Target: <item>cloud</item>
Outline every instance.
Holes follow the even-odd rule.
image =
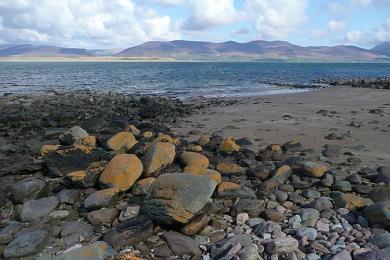
[[[333,32],[338,32],[343,31],[346,27],[345,22],[343,21],[334,20],[330,20],[328,24],[329,29]]]
[[[307,0],[247,0],[245,7],[246,13],[254,25],[254,27],[260,37],[266,39],[285,39],[287,35],[295,31],[300,24],[304,22],[307,18],[305,14],[305,10],[308,2]]]
[[[381,26],[364,31],[357,31],[359,30],[348,32],[345,37],[345,42],[349,44],[354,44],[364,46],[372,45],[381,43],[386,41],[390,41],[390,16]]]
[[[90,47],[124,47],[150,40],[167,40],[181,38],[177,27],[170,17],[161,15],[153,10],[135,5],[132,0],[112,0],[108,1],[96,0],[37,0],[33,1],[21,0],[10,1],[6,0],[0,0],[0,21],[2,21],[2,29],[0,33],[0,38],[3,42],[16,43],[28,43],[53,44],[69,46]]]
[[[165,5],[172,6],[176,6],[180,5],[184,3],[184,0],[152,0],[153,3]]]
[[[181,27],[185,30],[191,30],[198,31],[203,30],[214,27],[228,24],[232,23],[238,20],[240,16],[238,11],[235,8],[233,0],[201,0],[203,1],[195,0],[189,0],[189,5],[192,14],[189,18],[185,20]]]

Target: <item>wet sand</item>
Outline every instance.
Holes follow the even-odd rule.
[[[302,93],[242,98],[223,98],[216,100],[212,100],[214,104],[178,122],[176,130],[181,134],[188,135],[189,130],[197,129],[202,133],[218,132],[224,136],[230,136],[238,138],[247,137],[254,143],[252,149],[256,150],[271,143],[282,143],[295,139],[300,141],[303,145],[320,151],[325,144],[338,144],[344,147],[344,152],[351,152],[360,157],[365,163],[390,164],[390,91],[376,89],[341,87],[334,87]],[[328,140],[324,138],[333,132],[340,137],[344,135],[343,140]],[[196,139],[199,134],[194,134],[191,138]],[[202,100],[201,102],[209,103],[210,100]]]

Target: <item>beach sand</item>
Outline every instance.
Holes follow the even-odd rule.
[[[301,93],[241,98],[221,98],[217,100],[211,100],[214,104],[178,122],[176,129],[180,134],[188,135],[189,130],[197,129],[202,133],[208,133],[217,132],[223,136],[231,136],[237,138],[248,137],[253,143],[252,149],[256,150],[272,143],[277,143],[281,144],[287,141],[296,139],[306,147],[322,150],[325,144],[337,144],[344,147],[344,152],[352,152],[361,158],[365,163],[382,164],[390,164],[390,90],[364,89],[345,87],[334,87]],[[328,140],[324,138],[332,132],[339,136],[345,135],[343,140]],[[192,140],[200,135],[191,135]],[[207,103],[211,101],[206,99],[201,101]]]

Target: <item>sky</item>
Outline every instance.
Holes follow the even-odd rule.
[[[0,44],[33,44],[56,45],[67,47],[94,48],[110,49],[115,48],[125,48],[149,41],[187,40],[221,42],[231,40],[239,42],[246,42],[254,40],[282,40],[303,46],[324,45],[332,46],[346,44],[369,48],[385,41],[390,41],[390,0],[0,0]]]

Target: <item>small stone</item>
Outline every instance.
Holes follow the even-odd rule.
[[[93,225],[99,225],[103,223],[112,223],[112,222],[116,216],[117,216],[118,212],[116,209],[112,208],[108,208],[104,209],[101,209],[89,212],[87,215],[87,218],[89,222]]]
[[[79,221],[70,221],[65,223],[61,231],[61,237],[64,241],[67,247],[69,247],[79,243],[93,236],[94,234],[93,226],[89,224]]]
[[[315,240],[317,236],[317,230],[313,228],[310,228],[302,227],[297,229],[297,236],[300,238],[306,237],[309,240]]]
[[[302,165],[302,169],[301,169],[304,174],[310,177],[314,177],[319,178],[323,176],[327,170],[327,166],[325,166],[325,165],[313,162],[306,162]]]
[[[204,146],[210,142],[210,138],[206,135],[201,135],[198,140],[197,142],[200,146]]]
[[[320,216],[320,214],[318,210],[310,208],[302,208],[300,211],[300,216],[304,224],[311,227],[315,226],[316,223]]]
[[[234,152],[238,152],[240,150],[240,146],[236,144],[234,139],[232,137],[228,137],[230,138],[225,139],[220,143],[219,148],[220,151],[228,153]]]
[[[57,194],[57,199],[58,199],[60,203],[73,204],[75,204],[78,200],[79,202],[81,192],[79,191],[81,190],[71,190],[65,189],[63,190]]]
[[[45,144],[47,145],[43,145],[40,150],[40,154],[43,156],[44,156],[52,152],[57,151],[60,147],[60,145],[53,145]]]
[[[229,176],[234,175],[238,175],[245,174],[247,171],[247,169],[237,164],[231,163],[227,163],[221,162],[217,164],[216,169],[218,171],[223,175]]]
[[[331,258],[329,259],[332,260],[352,260],[351,254],[346,250],[342,250],[342,251],[338,253]]]
[[[323,155],[327,157],[336,157],[340,155],[343,148],[343,147],[339,145],[335,145],[328,144],[324,146],[326,147],[325,148],[322,152]]]
[[[271,251],[273,251],[277,254],[280,255],[296,251],[298,248],[299,244],[297,240],[289,236],[288,237],[275,239],[274,242],[274,250]]]
[[[103,241],[98,241],[91,244],[86,245],[79,248],[71,249],[73,250],[68,250],[62,255],[52,258],[59,259],[69,260],[71,259],[84,260],[88,260],[92,259],[97,260],[102,260],[109,259],[114,256],[118,253],[105,242]],[[135,259],[137,258],[133,258],[131,259]]]
[[[381,249],[385,248],[390,247],[390,233],[388,232],[384,232],[382,233],[376,234],[368,241],[378,247],[380,249]]]
[[[115,203],[117,199],[118,191],[116,188],[110,188],[108,189],[101,190],[93,193],[86,198],[84,202],[84,205],[86,209],[98,209],[102,207],[106,207],[114,204]]]
[[[190,237],[189,237],[177,232],[164,232],[163,237],[175,255],[180,256],[184,255],[195,256],[200,256],[202,253],[197,243]]]
[[[368,195],[370,199],[371,199],[375,202],[385,201],[386,200],[390,200],[390,184],[385,184],[385,185],[374,187]]]
[[[237,214],[236,220],[236,224],[238,225],[242,225],[246,223],[246,221],[250,220],[249,219],[249,217],[248,213],[241,213]]]
[[[54,210],[56,211],[52,211],[49,215],[49,217],[55,220],[63,220],[70,216],[70,212],[66,210]]]
[[[201,231],[201,229],[207,225],[210,219],[208,215],[203,213],[201,213],[192,218],[180,231],[189,236],[193,236],[194,235]]]
[[[264,219],[273,221],[278,222],[283,222],[285,218],[283,213],[275,209],[265,209],[267,210],[263,211],[262,215],[264,218]]]
[[[241,235],[235,235],[219,241],[215,243],[211,246],[210,253],[211,258],[214,259],[219,259],[225,256],[229,250],[238,244],[242,247],[248,246],[248,245],[252,244],[252,242],[250,236],[243,234],[239,234]]]
[[[112,137],[107,141],[107,148],[111,150],[118,151],[123,151],[130,150],[134,145],[138,143],[138,142],[134,136],[131,132],[122,132],[118,133]]]
[[[142,157],[142,161],[144,166],[144,173],[146,177],[152,177],[156,176],[166,167],[170,165],[173,161],[175,157],[175,147],[173,144],[165,142],[156,142],[147,150],[146,154]]]
[[[236,214],[243,213],[249,213],[247,214],[251,217],[255,217],[259,216],[260,212],[264,209],[264,204],[265,204],[263,200],[251,199],[240,199],[239,201],[235,203],[233,207],[234,211]]]
[[[136,205],[134,206],[129,206],[122,210],[119,217],[119,221],[125,221],[127,219],[135,217],[139,215],[140,210],[140,206]]]
[[[10,222],[9,224],[0,230],[0,244],[7,244],[11,242],[14,238],[14,235],[20,231],[25,225],[21,223],[17,222]]]
[[[128,154],[119,154],[114,157],[108,164],[100,176],[99,181],[103,186],[112,188],[116,188],[121,191],[124,191],[129,189],[141,175],[143,171],[143,166],[141,161],[136,155]]]
[[[372,204],[374,203],[369,199],[358,196],[351,193],[344,193],[339,196],[335,199],[335,203],[338,207],[342,208],[346,208],[350,210],[360,209]]]
[[[348,192],[352,191],[352,188],[351,183],[350,183],[347,181],[339,181],[334,184],[334,190],[344,192]]]
[[[379,173],[376,179],[375,180],[376,183],[384,182],[385,183],[390,183],[390,166],[380,166],[382,167],[378,167],[377,172]]]
[[[81,188],[85,188],[94,186],[96,182],[100,175],[103,171],[106,166],[107,162],[105,161],[101,161],[99,162],[95,162],[91,163],[85,171],[83,170],[72,172],[66,175],[67,180],[74,186]]]
[[[288,165],[284,165],[276,169],[276,170],[273,176],[278,182],[278,183],[283,184],[292,174],[292,170]]]

